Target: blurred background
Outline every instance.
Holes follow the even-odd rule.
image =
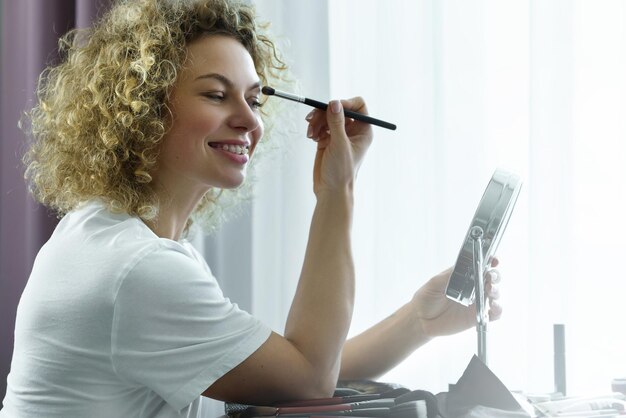
[[[320,101],[363,95],[373,116],[398,124],[397,132],[374,127],[376,137],[358,177],[353,233],[357,278],[357,301],[351,334],[358,333],[406,303],[426,280],[455,263],[470,221],[493,171],[499,167],[519,174],[525,183],[499,250],[503,318],[489,326],[490,367],[510,389],[536,393],[554,391],[552,324],[565,324],[568,394],[608,393],[613,378],[626,376],[624,317],[625,274],[620,265],[626,246],[626,3],[621,0],[385,0],[257,0],[253,2],[277,39],[298,83],[297,92]],[[32,105],[37,76],[45,64],[54,61],[57,37],[72,27],[86,25],[109,5],[106,0],[1,0],[1,98],[0,317],[0,397],[4,394],[10,363],[15,309],[37,252],[56,222],[27,195],[20,160],[26,140],[16,125],[21,113]],[[281,332],[297,281],[314,203],[311,174],[315,145],[305,137],[307,107],[293,103],[286,107],[296,131],[288,138],[275,139],[286,148],[259,177],[256,195],[239,216],[209,238],[195,237],[228,296]],[[477,347],[474,329],[461,334],[434,340],[381,379],[439,393],[457,381]]]

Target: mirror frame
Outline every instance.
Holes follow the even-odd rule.
[[[522,182],[519,176],[502,169],[496,169],[483,195],[469,227],[452,273],[446,288],[446,297],[466,306],[472,305],[475,298],[473,240],[471,236],[472,227],[479,226],[483,231],[483,272],[488,266],[499,245],[513,210],[521,189]]]

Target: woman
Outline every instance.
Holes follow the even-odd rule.
[[[442,294],[450,271],[433,278],[393,315],[356,338],[346,341],[354,301],[354,272],[350,244],[354,179],[373,135],[370,125],[344,119],[342,108],[368,113],[362,98],[330,102],[328,112],[314,111],[308,117],[308,136],[318,143],[312,178],[316,202],[302,271],[283,337],[225,299],[205,262],[184,237],[193,217],[206,216],[219,207],[219,190],[237,188],[244,183],[248,164],[257,151],[264,129],[259,88],[284,68],[271,41],[261,32],[250,7],[225,0],[180,1],[168,0],[131,0],[119,2],[88,34],[66,36],[64,62],[42,74],[38,104],[31,113],[34,142],[26,158],[28,180],[37,199],[64,216],[49,241],[40,250],[18,308],[14,355],[1,417],[147,417],[200,416],[200,396],[249,403],[331,396],[338,378],[372,378],[385,372],[434,336],[456,332],[474,324],[474,312],[447,300]],[[491,317],[499,317],[500,309],[494,302]]]

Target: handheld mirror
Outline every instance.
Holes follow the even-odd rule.
[[[488,309],[485,303],[483,278],[485,270],[489,265],[503,235],[520,191],[522,182],[517,175],[498,169],[494,173],[485,191],[470,225],[446,289],[446,296],[451,299],[466,306],[475,302],[476,308],[476,324],[478,343],[477,349],[478,357],[487,365],[487,335]]]
[[[482,245],[483,271],[496,251],[514,207],[522,185],[520,178],[516,175],[498,168],[490,180],[479,204],[466,235],[446,290],[447,297],[467,306],[473,303],[475,298],[474,267],[474,240],[472,236],[472,230],[479,226],[482,230]]]

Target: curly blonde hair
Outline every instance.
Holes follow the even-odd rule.
[[[167,97],[186,58],[186,45],[202,36],[216,34],[231,36],[241,42],[250,54],[262,83],[266,84],[287,68],[279,57],[275,44],[264,32],[266,25],[257,24],[253,7],[229,0],[120,0],[92,29],[71,31],[59,40],[59,48],[63,58],[60,64],[46,69],[40,76],[37,92],[38,103],[29,113],[33,142],[24,158],[26,169],[25,177],[35,198],[62,216],[87,200],[99,198],[114,212],[125,212],[149,221],[158,215],[158,201],[150,186],[161,142],[167,129]],[[212,189],[199,204],[195,211],[210,211],[220,193]]]

